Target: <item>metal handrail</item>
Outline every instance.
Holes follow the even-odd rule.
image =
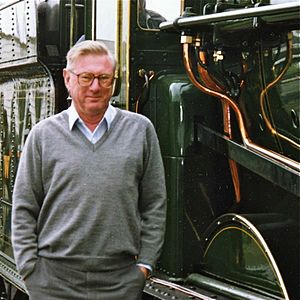
[[[297,2],[287,2],[289,3],[269,5],[258,7],[246,8],[223,12],[200,16],[183,17],[175,20],[175,22],[162,22],[159,28],[164,30],[196,26],[203,25],[213,25],[219,22],[226,21],[249,18],[256,17],[260,17],[263,21],[267,21],[269,16],[279,15],[279,20],[284,21],[290,14],[296,14],[299,19],[299,14],[300,4]]]

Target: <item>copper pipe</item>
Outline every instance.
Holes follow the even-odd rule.
[[[299,173],[300,169],[299,163],[284,156],[269,150],[263,148],[251,142],[245,127],[243,118],[241,112],[236,103],[232,99],[225,95],[217,91],[212,90],[204,86],[198,82],[193,73],[191,67],[189,51],[189,43],[184,41],[183,46],[183,58],[185,67],[189,77],[191,81],[198,89],[207,94],[218,98],[222,101],[226,103],[232,108],[235,113],[239,127],[242,139],[245,146],[254,151],[264,155],[277,161],[298,171]]]
[[[244,137],[243,141],[245,142],[249,141],[248,133],[246,132],[242,116],[240,111],[238,107],[234,101],[227,96],[217,91],[212,90],[204,86],[197,81],[192,71],[190,62],[189,49],[189,44],[184,42],[183,47],[183,54],[184,64],[191,82],[199,89],[203,92],[207,94],[218,98],[222,101],[229,104],[232,109],[233,107],[233,109],[237,115],[237,118],[241,132],[242,137]]]
[[[236,203],[240,203],[241,201],[241,192],[239,176],[238,169],[237,165],[235,161],[231,159],[228,160],[231,174],[232,178],[233,185],[235,193],[235,199]]]
[[[235,161],[231,159],[228,160],[233,183],[236,199],[236,203],[240,203],[241,198],[241,194],[239,176],[238,169],[237,165]],[[223,117],[224,131],[227,135],[230,140],[234,139],[232,135],[231,124],[230,107],[227,103],[223,102],[222,101]]]
[[[235,161],[231,159],[228,160],[234,188],[236,199],[236,203],[240,203],[241,195],[240,188],[240,184],[238,170],[237,165]],[[197,68],[202,80],[206,86],[213,90],[221,92],[223,91],[224,93],[224,89],[217,84],[211,77],[207,70],[199,64]],[[223,123],[224,131],[229,138],[230,139],[232,139],[231,123],[230,114],[230,108],[228,104],[224,102],[222,102],[223,114]],[[199,51],[199,58],[204,65],[206,62],[205,52],[203,51]]]
[[[223,88],[218,85],[211,77],[207,70],[199,65],[198,66],[198,71],[204,84],[211,89],[221,92],[224,91]],[[199,58],[205,65],[206,61],[205,52],[201,51],[199,51]]]
[[[266,114],[265,109],[265,105],[266,95],[268,91],[269,90],[280,81],[287,71],[290,66],[292,62],[292,33],[288,33],[287,48],[287,55],[286,64],[277,77],[271,82],[261,91],[260,98],[260,104],[262,115],[267,127],[271,132],[274,135],[286,141],[292,145],[292,146],[297,148],[300,149],[300,144],[299,144],[287,137],[281,134],[273,127]]]

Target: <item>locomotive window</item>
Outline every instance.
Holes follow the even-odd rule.
[[[96,39],[104,42],[115,55],[116,29],[116,24],[117,24],[116,20],[117,16],[117,0],[109,0],[111,1],[103,0],[96,0],[96,16],[97,14],[96,23]]]
[[[139,26],[145,29],[158,30],[159,28],[159,24],[164,21],[174,20],[176,18],[180,16],[181,12],[182,0],[163,0],[165,1],[159,0],[138,0],[138,22]]]

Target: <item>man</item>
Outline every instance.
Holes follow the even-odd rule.
[[[88,299],[93,300],[102,299],[140,299],[146,278],[154,267],[162,246],[165,222],[165,210],[166,202],[164,172],[158,142],[154,128],[148,119],[143,116],[112,107],[109,103],[112,93],[116,61],[104,44],[96,41],[84,41],[75,45],[67,54],[67,66],[63,73],[66,86],[72,98],[72,104],[69,109],[40,122],[30,132],[21,156],[13,196],[12,223],[12,239],[17,267],[24,280],[31,299],[36,300]]]

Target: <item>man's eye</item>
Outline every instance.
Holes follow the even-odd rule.
[[[89,74],[83,74],[80,76],[81,80],[85,81],[89,81],[93,79],[93,76]]]
[[[110,76],[103,75],[105,76],[101,76],[100,79],[102,83],[106,83],[111,82],[113,78]]]

